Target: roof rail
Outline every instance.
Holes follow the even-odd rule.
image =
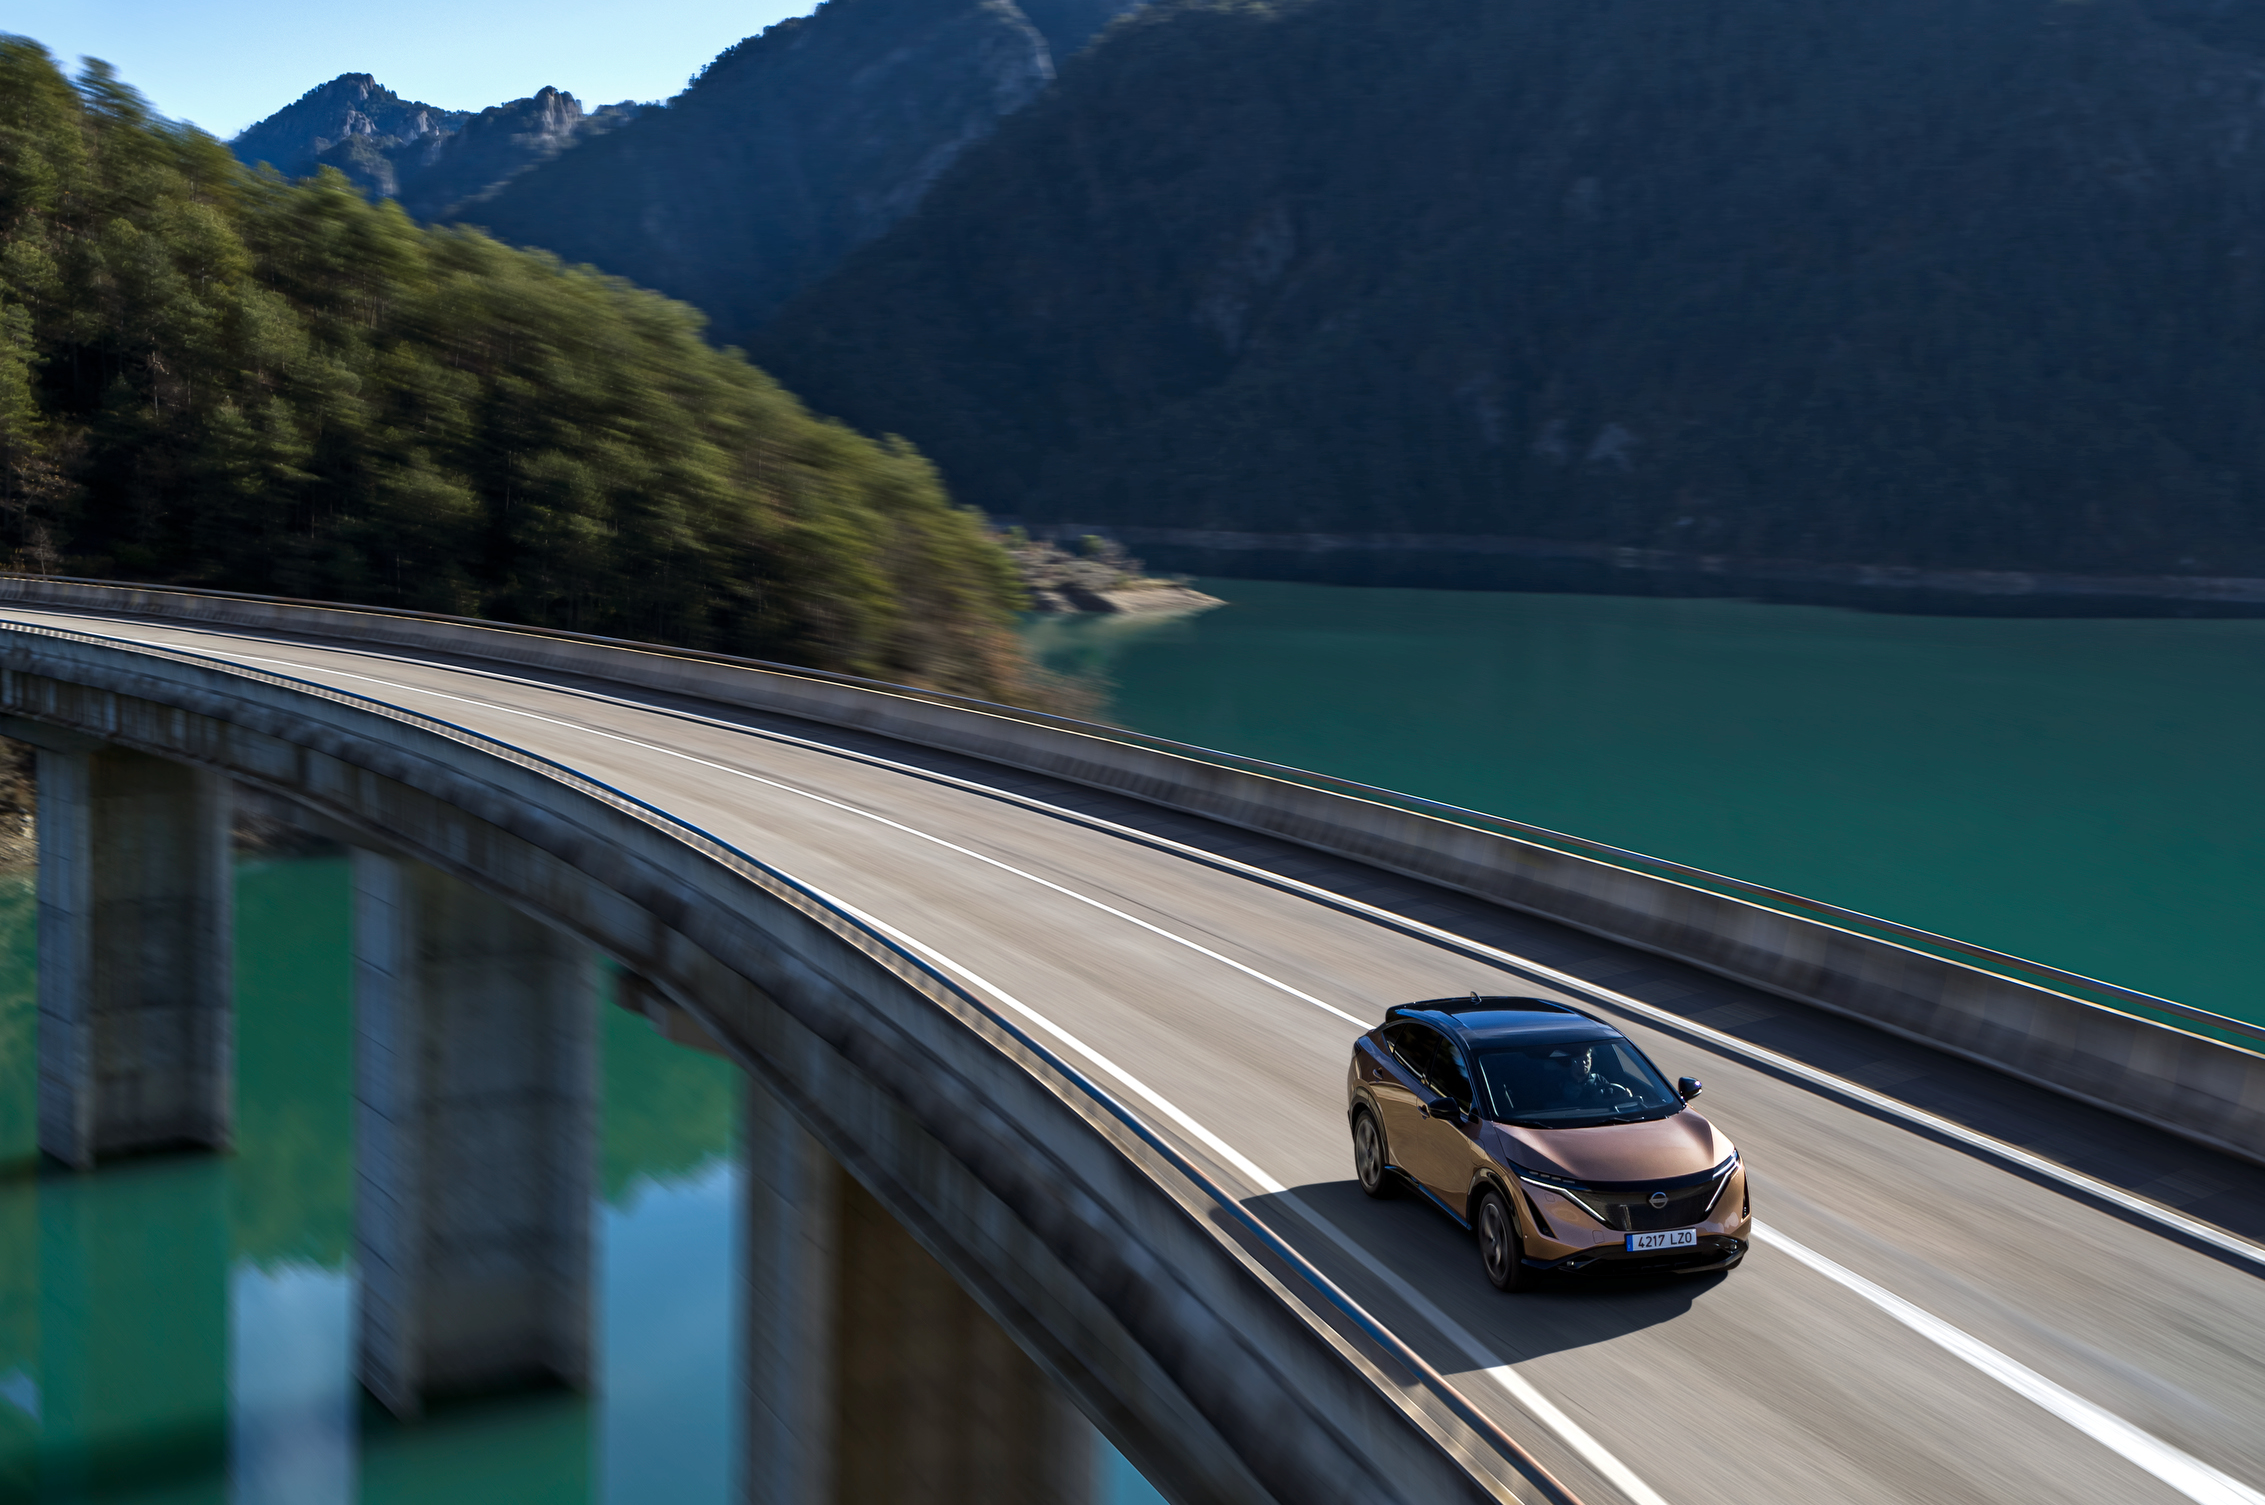
[[[1568,1004],[1535,996],[1481,995],[1474,991],[1465,997],[1416,1001],[1387,1009],[1387,1018],[1407,1013],[1432,1012],[1453,1015],[1483,1012],[1555,1012],[1587,1017],[1582,1011]]]

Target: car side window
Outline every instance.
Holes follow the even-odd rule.
[[[1387,1026],[1384,1032],[1385,1043],[1395,1058],[1421,1081],[1428,1081],[1428,1052],[1426,1048],[1430,1040],[1438,1038],[1433,1032],[1421,1025],[1403,1021]]]
[[[1431,1083],[1440,1094],[1449,1098],[1466,1114],[1474,1112],[1474,1100],[1471,1080],[1462,1057],[1462,1052],[1449,1041],[1440,1039],[1436,1073]]]
[[[1452,1099],[1465,1112],[1471,1112],[1473,1104],[1470,1080],[1458,1052],[1448,1039],[1429,1026],[1405,1021],[1387,1028],[1386,1039],[1396,1055],[1432,1093]]]

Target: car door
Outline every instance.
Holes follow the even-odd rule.
[[[1461,1049],[1446,1037],[1433,1032],[1437,1045],[1428,1062],[1427,1083],[1434,1095],[1450,1099],[1462,1113],[1462,1120],[1426,1117],[1419,1142],[1421,1163],[1408,1167],[1430,1190],[1459,1214],[1463,1213],[1474,1174],[1483,1157],[1478,1142],[1480,1120],[1476,1113],[1472,1076]]]
[[[1387,1029],[1387,1043],[1397,1061],[1416,1080],[1398,1123],[1386,1120],[1393,1158],[1418,1183],[1460,1211],[1469,1175],[1470,1144],[1458,1124],[1426,1114],[1420,1105],[1444,1096],[1465,1107],[1470,1101],[1469,1083],[1453,1044],[1435,1028],[1412,1021],[1400,1021]]]
[[[1383,1032],[1387,1070],[1369,1087],[1380,1115],[1391,1162],[1415,1177],[1417,1161],[1420,1157],[1422,1132],[1427,1123],[1420,1111],[1420,1105],[1434,1095],[1426,1080],[1421,1063],[1434,1039],[1444,1043],[1438,1033],[1419,1023],[1403,1020],[1388,1024]]]

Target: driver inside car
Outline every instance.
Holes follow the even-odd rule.
[[[1594,1069],[1594,1050],[1589,1044],[1576,1044],[1551,1053],[1547,1060],[1555,1101],[1548,1106],[1555,1108],[1612,1108],[1636,1095],[1626,1086],[1598,1074]]]

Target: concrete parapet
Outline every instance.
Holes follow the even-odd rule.
[[[540,1380],[583,1387],[591,1375],[591,1226],[596,1154],[595,959],[590,950],[499,900],[421,864],[357,848],[352,855],[357,1033],[357,1241],[361,1276],[359,1358],[362,1383],[396,1415],[415,1415],[427,1396]]]
[[[119,748],[50,739],[38,752],[39,1147],[74,1168],[90,1168],[101,1155],[180,1145],[224,1148],[231,1139],[233,1083],[232,973],[233,903],[228,780],[215,772]]]
[[[1037,723],[924,694],[704,655],[436,617],[221,595],[17,577],[0,579],[0,601],[382,644],[546,669],[867,731],[1100,788],[1354,859],[1544,917],[1868,1023],[2253,1161],[2265,1162],[2265,1055],[1884,940],[1660,876],[1434,816],[1119,739],[1107,731]]]
[[[763,1086],[750,1080],[743,1123],[748,1192],[746,1237],[745,1498],[751,1505],[810,1505],[885,1500],[901,1505],[1077,1505],[1092,1498],[1097,1478],[1091,1427],[1015,1342]]]

